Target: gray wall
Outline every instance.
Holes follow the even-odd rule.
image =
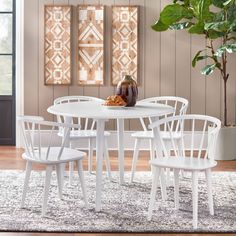
[[[34,115],[40,115],[50,120],[54,118],[46,112],[47,107],[53,104],[54,99],[61,96],[72,95],[85,95],[105,98],[115,92],[115,87],[110,84],[110,68],[111,62],[110,47],[111,39],[110,35],[111,29],[111,5],[116,4],[121,4],[140,5],[140,68],[140,76],[139,99],[153,96],[170,95],[182,96],[190,100],[190,104],[189,113],[196,113],[212,115],[219,118],[223,117],[223,100],[222,85],[218,72],[206,78],[199,73],[200,69],[204,66],[205,62],[199,63],[196,68],[191,68],[191,59],[197,51],[204,48],[205,41],[202,37],[196,36],[191,36],[183,31],[158,33],[151,30],[150,25],[154,23],[161,9],[170,1],[162,0],[99,0],[95,1],[89,0],[25,0],[25,52],[25,114]],[[76,79],[76,55],[77,51],[76,38],[77,33],[75,7],[73,9],[73,31],[72,62],[72,85],[68,86],[44,86],[44,4],[68,4],[76,6],[76,4],[86,4],[99,3],[107,6],[106,23],[106,74],[105,86],[78,86]],[[230,75],[228,86],[228,114],[229,122],[235,123],[236,119],[236,57],[234,54],[228,64]],[[135,120],[131,121],[126,121],[125,126],[126,130],[134,130],[140,128],[139,122]],[[109,129],[115,129],[115,121],[110,121],[107,127]]]

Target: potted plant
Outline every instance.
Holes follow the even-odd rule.
[[[196,54],[192,61],[192,66],[195,67],[196,63],[201,60],[209,59],[210,64],[207,64],[201,71],[202,74],[207,75],[211,74],[215,70],[219,70],[222,80],[223,78],[224,116],[223,123],[224,127],[221,130],[218,141],[217,148],[217,155],[216,159],[236,159],[236,147],[235,143],[236,137],[236,128],[228,125],[227,116],[227,82],[229,78],[229,74],[227,70],[227,54],[236,52],[236,4],[235,0],[173,0],[173,3],[164,7],[160,14],[160,17],[152,27],[152,29],[159,32],[169,30],[167,29],[176,30],[186,29],[191,34],[203,35],[207,42],[206,47],[196,53]]]

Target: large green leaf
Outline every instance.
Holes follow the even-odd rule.
[[[183,23],[178,23],[170,25],[169,28],[173,30],[179,30],[188,28],[192,26],[194,24],[191,22],[181,22]]]
[[[207,20],[207,21],[212,18],[213,15],[212,14],[209,9],[210,6],[212,2],[212,0],[190,0],[190,3],[193,8],[194,13],[199,22],[203,22]]]
[[[215,56],[220,57],[221,57],[224,52],[232,53],[236,52],[236,43],[232,43],[234,44],[227,44],[220,47],[216,50],[215,55]]]
[[[233,22],[236,20],[236,5],[235,4],[231,4],[233,5],[229,5],[231,6],[227,9],[228,21]]]
[[[181,2],[184,3],[185,6],[189,6],[189,1],[191,0],[173,0],[173,3]]]
[[[226,0],[213,0],[212,3],[213,1],[213,5],[219,8],[224,8],[224,5],[223,5],[225,1]]]
[[[192,34],[204,34],[204,23],[202,22],[200,22],[196,24],[189,28],[188,32]]]
[[[162,31],[166,31],[169,27],[170,26],[164,24],[164,22],[163,24],[161,20],[158,20],[155,24],[151,26],[153,30],[160,32]]]
[[[214,16],[213,21],[216,22],[220,22],[225,20],[225,12],[226,11],[222,10],[221,11],[214,13]]]
[[[225,7],[227,7],[235,2],[235,0],[228,0],[224,2],[223,5]]]
[[[192,66],[195,67],[197,62],[204,59],[209,58],[209,56],[208,55],[200,56],[200,54],[204,51],[206,50],[200,50],[200,52],[199,50],[193,59],[192,62]]]
[[[208,31],[209,30],[214,30],[220,32],[227,32],[230,28],[230,23],[227,21],[223,21],[221,22],[217,22],[205,23],[204,28],[204,29]]]
[[[217,64],[210,64],[212,65],[208,65],[204,67],[201,71],[202,74],[205,75],[211,75],[209,74],[213,73],[214,69],[216,68]]]
[[[192,62],[192,66],[195,67],[197,62],[201,60],[203,60],[209,58],[209,56],[207,55],[203,56],[198,56],[195,60],[195,62]]]
[[[208,30],[207,34],[208,38],[213,39],[220,38],[225,35],[225,32],[220,32],[213,30]]]
[[[199,50],[196,54],[192,61],[192,66],[195,67],[196,65],[197,59],[202,52],[206,50]]]
[[[177,4],[173,4],[165,7],[161,13],[160,16],[161,21],[166,25],[171,25],[177,22],[183,18],[184,16],[184,7],[181,5]]]

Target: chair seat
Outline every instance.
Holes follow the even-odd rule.
[[[152,131],[137,131],[139,132],[135,132],[131,134],[132,137],[137,138],[146,139],[150,139],[154,138],[153,135]],[[170,139],[170,135],[169,132],[167,132],[161,131],[161,136],[162,134],[163,139]],[[179,139],[181,138],[181,134],[179,133],[173,133],[173,138],[175,139]]]
[[[216,166],[217,164],[217,162],[216,161],[212,161],[208,159],[202,159],[204,158],[197,159],[199,158],[181,157],[172,157],[172,156],[167,158],[165,157],[159,157],[154,159],[149,162],[150,164],[155,166],[169,168],[179,169],[190,170],[203,170],[211,168]]]
[[[70,132],[70,139],[85,138],[96,138],[97,134],[96,130],[75,130]],[[110,132],[105,131],[104,134],[105,137],[110,136]],[[61,137],[63,137],[63,133],[61,132],[60,132],[57,134]]]
[[[63,152],[61,156],[60,160],[57,159],[59,151],[60,151],[61,147],[52,147],[51,146],[50,151],[47,161],[46,158],[47,148],[41,148],[41,158],[39,158],[39,154],[38,150],[35,150],[35,157],[34,159],[27,155],[27,153],[23,153],[22,158],[28,161],[29,161],[37,163],[46,164],[53,164],[64,163],[69,161],[73,161],[81,159],[85,156],[86,156],[86,153],[84,152],[73,149],[68,148],[64,148]]]

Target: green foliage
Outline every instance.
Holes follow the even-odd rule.
[[[202,69],[201,73],[205,75],[210,75],[216,69],[220,70],[225,87],[224,91],[226,91],[226,85],[229,75],[226,70],[227,58],[227,54],[236,52],[236,0],[173,0],[172,4],[166,5],[162,11],[161,10],[160,16],[156,23],[152,27],[152,29],[159,32],[165,31],[169,29],[174,30],[181,30],[186,29],[191,34],[196,34],[201,35],[205,38],[207,43],[206,48],[198,52],[192,60],[192,66],[195,67],[198,61],[210,59],[206,61],[210,63]],[[224,94],[225,109],[224,122],[225,126],[227,123],[226,94]],[[214,44],[215,40],[217,40],[217,44]]]
[[[197,61],[205,59],[209,56],[206,55],[202,56],[199,55],[204,51],[206,50],[200,50],[200,52],[199,50],[193,59],[192,62],[192,66],[195,67],[197,62]]]
[[[210,64],[212,65],[207,65],[202,69],[201,73],[204,75],[211,75],[209,74],[213,73],[214,69],[216,68],[216,64]]]
[[[175,30],[185,29],[190,27],[194,24],[190,22],[180,22],[182,23],[171,24],[173,25],[169,26],[170,29]]]
[[[235,0],[173,0],[172,4],[168,5],[161,11],[159,19],[152,27],[153,30],[161,32],[169,29],[174,30],[178,30],[187,29],[190,34],[195,34],[202,35],[211,42],[216,39],[223,39],[222,44],[218,49],[214,50],[210,47],[197,53],[192,62],[192,66],[195,67],[198,61],[208,58],[212,59],[215,62],[202,70],[207,75],[212,73],[215,68],[222,69],[220,59],[224,53],[231,53],[236,52],[236,37],[233,35],[236,31],[236,5]],[[211,10],[213,6],[217,9],[213,12]],[[205,51],[205,55],[199,55],[204,51]]]
[[[214,55],[218,57],[221,57],[224,52],[231,53],[232,53],[236,52],[236,43],[232,43],[234,44],[229,44],[223,45],[217,49],[217,50]]]

